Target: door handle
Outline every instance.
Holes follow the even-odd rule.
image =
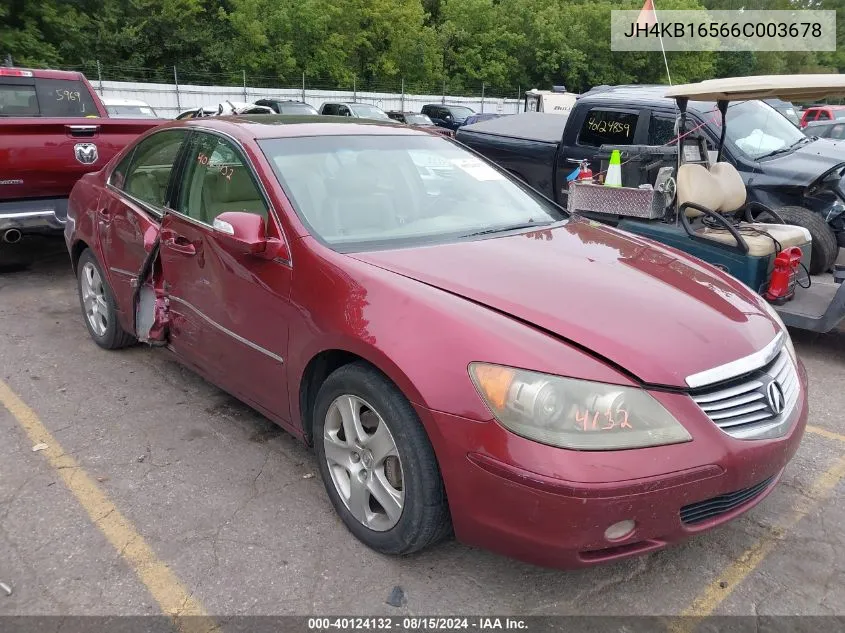
[[[65,128],[72,137],[94,137],[97,133],[99,129],[99,125],[66,125]]]
[[[162,231],[161,236],[162,243],[168,248],[174,251],[182,254],[191,256],[196,254],[196,247],[189,239],[174,232],[170,231]]]

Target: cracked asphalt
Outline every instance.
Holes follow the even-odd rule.
[[[62,241],[37,241],[37,263],[27,270],[0,273],[0,378],[32,409],[49,432],[97,484],[192,596],[212,615],[449,614],[550,615],[554,614],[673,615],[683,614],[708,587],[718,587],[708,606],[718,614],[845,615],[845,484],[830,478],[826,498],[814,492],[818,478],[845,456],[845,331],[819,336],[794,332],[795,345],[810,374],[811,425],[831,433],[808,433],[777,490],[759,506],[732,523],[657,554],[588,570],[560,571],[536,568],[451,541],[409,558],[387,558],[368,550],[347,532],[331,508],[319,478],[313,454],[272,423],[171,360],[165,351],[141,347],[107,353],[91,343],[82,321],[73,277]],[[0,406],[0,581],[13,589],[10,596],[0,587],[0,615],[141,615],[161,613],[151,590],[94,524],[49,461],[39,454],[15,417]],[[407,603],[395,609],[385,602],[395,586],[403,588]],[[724,588],[717,581],[731,565],[740,570]],[[769,542],[768,554],[751,564],[747,555]],[[802,503],[807,512],[790,526],[790,516]]]

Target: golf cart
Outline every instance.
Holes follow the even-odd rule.
[[[757,202],[748,202],[745,183],[734,165],[721,160],[726,131],[726,114],[731,100],[778,98],[800,101],[845,94],[845,77],[838,75],[806,75],[719,79],[668,88],[666,96],[675,99],[679,110],[678,133],[672,146],[602,146],[609,158],[613,149],[621,151],[623,187],[595,185],[589,177],[569,183],[568,210],[680,249],[730,273],[763,296],[771,303],[787,326],[825,333],[838,325],[845,315],[845,266],[835,266],[833,279],[820,275],[810,276],[808,269],[812,243],[808,229],[787,224],[777,212]],[[721,137],[716,152],[708,151],[704,135],[696,133],[701,126],[687,130],[687,105],[689,101],[716,101],[721,118]],[[839,180],[843,175],[841,167],[830,175]]]

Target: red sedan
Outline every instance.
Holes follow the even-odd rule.
[[[525,185],[448,139],[393,125],[306,117],[177,121],[146,134],[97,173],[85,176],[72,191],[66,234],[86,325],[95,343],[110,350],[140,341],[164,347],[186,365],[314,446],[328,496],[348,529],[368,546],[390,555],[414,552],[454,532],[461,541],[543,565],[579,566],[648,552],[730,520],[756,504],[772,490],[800,442],[807,418],[806,374],[778,317],[761,298],[729,276],[679,252],[565,213]]]

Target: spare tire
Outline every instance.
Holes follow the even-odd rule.
[[[809,270],[810,274],[820,274],[831,269],[838,256],[839,247],[834,232],[820,214],[812,210],[796,206],[787,206],[777,209],[777,212],[787,224],[804,227],[810,232],[812,239],[812,252]]]

